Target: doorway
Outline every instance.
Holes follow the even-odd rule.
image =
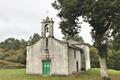
[[[78,73],[79,69],[78,61],[76,61],[76,66],[77,71]]]
[[[45,75],[50,75],[50,68],[51,60],[43,60],[42,63],[42,74]]]

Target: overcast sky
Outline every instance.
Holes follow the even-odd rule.
[[[40,28],[41,24],[40,23],[44,17],[45,18],[47,16],[52,17],[55,23],[54,26],[54,36],[59,39],[61,39],[62,36],[61,31],[58,27],[59,27],[59,21],[60,21],[58,17],[56,16],[57,12],[51,5],[51,3],[55,0],[0,0],[0,41],[2,41],[6,39],[6,38],[13,37],[20,39],[22,38],[27,40],[30,36],[31,35],[35,34],[33,33],[39,33],[40,35]],[[86,23],[85,22],[82,26],[82,28],[80,34],[83,38],[85,41],[86,42],[91,43],[90,29],[88,28],[88,24]]]

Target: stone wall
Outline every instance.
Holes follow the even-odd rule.
[[[49,59],[50,57],[51,61],[51,67],[50,74],[53,75],[68,75],[68,57],[67,55],[68,51],[67,51],[68,49],[67,44],[62,43],[58,41],[53,38],[49,38],[48,41]],[[42,60],[46,59],[45,54],[46,56],[45,49],[46,40],[47,39],[43,38],[41,40],[34,45],[32,46],[27,47],[27,64],[26,68],[27,66],[26,72],[29,74],[42,74]]]
[[[29,74],[42,74],[42,70],[40,69],[42,66],[42,60],[41,62],[42,56],[40,56],[44,54],[44,52],[45,44],[42,43],[46,41],[45,40],[44,38],[42,39],[35,44],[36,45],[28,46],[27,49],[27,57],[26,68],[26,72]]]
[[[74,48],[69,48],[69,55],[68,53],[69,57],[69,74],[70,74],[74,73],[82,71],[81,70],[81,52],[78,50],[72,49]],[[79,70],[77,71],[77,64],[76,63],[78,60],[78,66]]]
[[[84,47],[85,56],[86,66],[86,70],[90,69],[91,68],[90,63],[90,58],[89,47],[85,45],[84,45],[83,49]]]
[[[54,38],[48,38],[48,45],[49,55],[49,59],[51,59],[50,72],[51,75],[68,75],[74,73],[76,73],[77,71],[77,60],[78,62],[78,72],[80,72],[81,70],[82,65],[81,60],[82,59],[81,56],[82,53],[81,52],[79,49],[75,49],[75,48],[68,47],[68,44],[64,42],[58,40]],[[27,55],[26,72],[28,74],[42,74],[42,60],[48,59],[46,57],[46,51],[45,53],[46,45],[46,38],[43,38],[41,39],[35,44],[31,46],[28,46],[27,49]],[[83,49],[83,54],[85,54],[85,68],[86,70],[90,69],[90,62],[89,47],[85,45],[83,45],[79,46]]]
[[[47,47],[49,47],[49,51],[50,55],[53,55],[52,64],[52,70],[51,71],[53,75],[68,75],[68,54],[67,56],[68,50],[67,43],[63,43],[56,40],[52,38],[49,38],[49,43],[48,41],[49,46]]]

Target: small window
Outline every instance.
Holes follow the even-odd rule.
[[[80,53],[83,54],[84,53],[83,50],[80,50]]]
[[[74,49],[74,57],[76,60],[76,51]]]

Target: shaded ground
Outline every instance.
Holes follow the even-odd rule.
[[[0,69],[0,80],[99,80],[99,69],[92,69],[86,72],[82,72],[81,74],[72,76],[64,77],[57,77],[53,76],[55,77],[51,76],[45,77],[37,75],[29,75],[25,74],[25,69]],[[120,71],[110,70],[109,69],[109,73],[110,75],[112,80],[120,80]]]

